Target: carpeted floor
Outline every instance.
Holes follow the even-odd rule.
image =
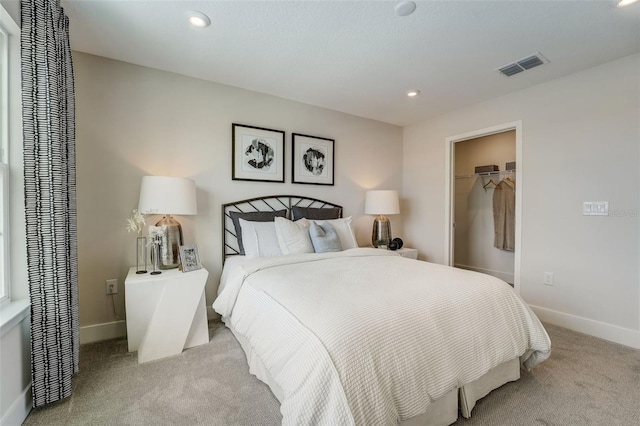
[[[136,353],[128,353],[126,338],[81,346],[80,372],[74,380],[74,395],[65,400],[31,412],[23,425],[280,425],[279,402],[265,385],[249,374],[244,354],[232,334],[221,323],[210,323],[211,340],[209,344],[187,350],[179,356],[139,365]],[[522,379],[497,389],[478,403],[470,419],[459,418],[458,425],[637,425],[640,418],[640,351],[553,326],[547,325],[553,348],[551,357],[531,372],[522,371]]]

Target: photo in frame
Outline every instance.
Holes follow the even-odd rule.
[[[181,245],[179,248],[180,254],[180,258],[183,272],[188,272],[198,270],[202,268],[198,252],[197,245]]]
[[[300,134],[294,133],[292,136],[292,183],[312,184],[321,185],[334,185],[334,147],[335,141],[331,139]]]
[[[285,154],[284,144],[285,132],[281,131],[233,123],[232,128],[232,179],[249,181],[284,182]]]

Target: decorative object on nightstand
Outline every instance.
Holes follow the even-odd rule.
[[[127,232],[136,232],[138,236],[136,242],[136,273],[139,274],[147,273],[147,239],[141,235],[146,222],[145,220],[145,216],[136,209],[134,209],[131,217],[127,219]]]
[[[142,180],[139,203],[139,211],[145,214],[161,214],[166,215],[155,226],[166,226],[159,249],[159,269],[170,269],[179,267],[179,246],[183,244],[182,228],[179,222],[170,215],[193,215],[197,214],[195,182],[190,179],[174,177],[152,176],[144,176]]]
[[[180,251],[181,267],[183,272],[188,272],[198,270],[202,268],[197,247],[194,243],[193,245],[186,245],[180,246]]]
[[[388,248],[388,249],[394,251],[402,248],[404,243],[403,244],[403,240],[400,238],[395,238],[389,243]]]
[[[136,274],[142,274],[147,273],[147,237],[138,236],[136,243]]]
[[[151,275],[156,275],[161,274],[160,267],[160,247],[162,240],[165,235],[166,231],[166,224],[161,226],[149,226],[148,231],[150,240],[148,245],[151,245],[151,256],[152,270]]]
[[[374,247],[378,248],[382,247],[386,248],[392,239],[391,227],[389,219],[385,215],[400,214],[398,194],[396,190],[373,190],[366,193],[365,206],[365,214],[378,215],[373,223],[372,236],[372,243]]]

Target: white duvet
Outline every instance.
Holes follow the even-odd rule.
[[[539,320],[508,284],[492,276],[404,258],[379,249],[354,249],[336,253],[310,254],[253,259],[230,259],[224,269],[218,296],[212,307],[238,332],[244,336],[282,391],[281,411],[284,425],[348,425],[393,424],[424,413],[429,404],[453,389],[475,380],[501,363],[519,357],[527,369],[549,357],[550,340]]]

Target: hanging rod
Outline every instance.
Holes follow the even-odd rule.
[[[497,176],[501,176],[515,173],[517,171],[515,170],[506,170],[504,171],[494,171],[490,172],[478,173],[466,175],[456,175],[455,178],[458,179],[473,178],[482,177]]]

